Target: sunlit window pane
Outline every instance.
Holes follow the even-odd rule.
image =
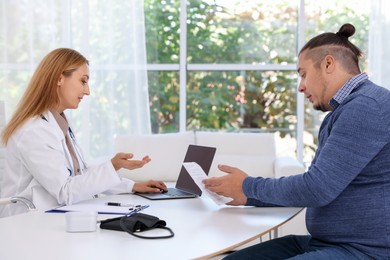
[[[202,1],[189,1],[188,14],[188,34],[187,38],[188,46],[188,63],[195,63],[266,63],[277,64],[294,62],[297,49],[297,1],[275,0],[276,1],[256,0],[249,1],[225,0],[215,1],[207,0]]]
[[[325,32],[332,32],[336,33],[344,23],[350,23],[354,25],[356,29],[355,34],[350,38],[351,42],[358,46],[366,55],[361,59],[360,64],[362,71],[367,69],[368,28],[369,22],[369,7],[370,1],[366,0],[340,1],[336,0],[324,1],[306,0],[305,11],[306,24],[305,25],[305,33],[306,41],[319,34]],[[317,137],[321,123],[326,113],[320,112],[314,110],[311,103],[306,100],[305,103],[305,114],[304,151],[304,162],[310,162],[313,156],[318,142]]]
[[[168,63],[179,63],[180,31],[179,15],[180,0],[167,0],[163,1],[159,0],[144,0],[145,18],[146,42],[147,56],[147,60],[149,64]]]
[[[156,133],[179,132],[179,94],[180,90],[179,81],[179,72],[162,71],[164,72],[148,72],[149,92],[149,101],[151,117],[151,121],[152,133]]]
[[[292,135],[295,130],[296,118],[296,105],[297,77],[295,72],[287,71],[232,71],[206,72],[193,72],[189,73],[189,81],[187,91],[187,125],[189,129],[221,129],[230,130],[247,129],[279,131],[285,134]]]

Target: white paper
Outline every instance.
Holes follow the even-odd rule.
[[[117,214],[124,215],[129,213],[132,211],[128,208],[130,207],[112,206],[108,206],[103,202],[100,200],[86,200],[88,201],[83,201],[79,203],[71,205],[59,207],[48,211],[46,212],[64,212],[73,211],[84,212],[93,211],[98,213],[99,214]]]
[[[217,194],[207,189],[206,188],[202,181],[208,177],[201,167],[195,162],[184,162],[183,165],[194,181],[202,191],[202,194],[205,194],[215,202],[216,204],[221,205],[225,204],[233,200],[230,198],[223,196]]]

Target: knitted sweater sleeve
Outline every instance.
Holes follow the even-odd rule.
[[[319,207],[331,203],[352,182],[375,157],[389,140],[388,115],[384,115],[382,111],[386,111],[374,99],[361,95],[346,102],[330,113],[322,124],[319,136],[319,146],[314,160],[308,171],[303,174],[276,179],[247,177],[243,183],[243,190],[248,199],[248,205],[263,205],[271,204],[285,206]]]

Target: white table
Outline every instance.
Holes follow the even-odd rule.
[[[96,199],[102,202],[109,201],[115,201],[125,203],[151,205],[143,213],[154,215],[166,221],[168,226],[175,232],[174,238],[150,240],[137,238],[124,232],[105,230],[98,228],[96,232],[80,233],[69,233],[65,231],[65,213],[53,213],[33,212],[0,219],[0,259],[22,260],[27,259],[85,260],[114,259],[184,259],[209,258],[233,249],[276,229],[297,215],[303,209],[299,208],[264,208],[219,206],[208,198],[183,199],[156,201],[151,201],[135,195],[114,195]],[[99,215],[98,219],[105,219],[115,217],[114,215]]]

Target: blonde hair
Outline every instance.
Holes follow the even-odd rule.
[[[26,90],[21,99],[12,117],[2,133],[2,142],[6,145],[11,135],[29,119],[39,115],[59,105],[59,99],[57,91],[58,82],[61,75],[68,77],[76,70],[84,64],[89,64],[88,60],[78,52],[72,49],[64,48],[59,48],[52,51],[45,56],[38,66],[33,75]]]

